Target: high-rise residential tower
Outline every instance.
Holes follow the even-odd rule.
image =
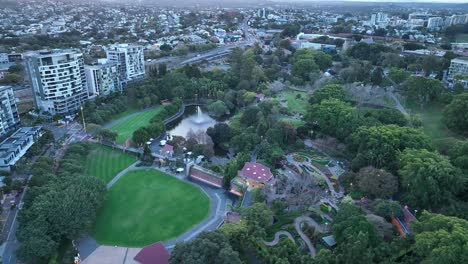
[[[143,47],[139,45],[129,44],[118,44],[109,46],[106,51],[108,61],[117,63],[119,67],[120,80],[124,83],[126,82],[143,78],[145,75],[145,67]]]
[[[75,113],[83,102],[88,99],[88,91],[84,68],[83,54],[75,51],[54,50],[50,51],[33,52],[26,55],[26,64],[31,84],[36,105],[40,111],[49,113],[53,115]]]
[[[0,137],[4,136],[15,129],[19,125],[20,119],[17,107],[16,100],[12,87],[8,86],[0,86]]]

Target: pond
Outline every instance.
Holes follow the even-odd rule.
[[[209,127],[213,127],[217,122],[217,121],[201,110],[200,107],[187,107],[184,115],[180,118],[168,125],[168,133],[172,136],[181,136],[186,138],[189,131],[191,130],[194,132],[200,131],[200,130],[205,132]]]

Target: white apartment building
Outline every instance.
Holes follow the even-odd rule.
[[[461,58],[456,58],[451,60],[451,63],[449,68],[448,77],[452,80],[454,76],[459,74],[464,75],[468,75],[468,58],[460,57]]]
[[[145,74],[145,67],[143,47],[139,45],[127,44],[115,44],[117,45],[112,45],[106,50],[108,62],[116,62],[119,66],[120,80],[124,83],[134,80],[143,78]]]
[[[94,97],[99,95],[104,96],[108,95],[114,92],[122,92],[122,84],[120,79],[119,66],[116,62],[109,62],[105,59],[103,60],[99,60],[97,65],[85,66],[85,72],[88,85],[88,93],[89,97]]]
[[[9,61],[8,54],[6,53],[0,53],[0,64],[4,64],[9,63]]]
[[[370,24],[376,26],[380,24],[386,24],[388,21],[388,15],[384,13],[379,12],[371,15]]]
[[[17,101],[14,94],[12,87],[6,86],[0,86],[0,137],[4,136],[15,129],[20,124],[20,119],[17,107]]]
[[[428,23],[427,28],[431,30],[438,29],[442,28],[444,25],[444,21],[442,17],[432,17],[428,19]]]
[[[12,135],[0,143],[0,171],[11,171],[11,170],[21,158],[42,134],[41,127],[24,127],[19,129]]]
[[[26,65],[33,90],[33,94],[37,108],[41,111],[49,113],[53,115],[58,114],[62,114],[73,113],[77,111],[82,103],[88,98],[88,91],[84,68],[84,62],[82,53],[71,51],[54,50],[50,51],[35,52],[27,54]]]
[[[463,14],[465,15],[453,15],[449,17],[447,17],[445,21],[444,26],[449,27],[447,26],[458,25],[468,23],[468,14]]]

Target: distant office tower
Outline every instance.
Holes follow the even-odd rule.
[[[118,64],[119,68],[120,80],[124,83],[134,80],[143,78],[145,74],[145,68],[143,47],[138,45],[122,44],[118,44],[116,45],[112,45],[106,50],[107,54],[107,60],[110,62],[114,62]]]
[[[444,21],[442,17],[432,17],[428,19],[428,23],[427,28],[430,29],[437,29],[441,28],[444,24]]]
[[[453,78],[454,76],[459,74],[462,75],[468,75],[468,58],[460,57],[461,58],[456,58],[451,60],[451,64],[449,68],[448,76],[449,78]]]
[[[19,124],[20,120],[16,103],[16,99],[12,87],[8,86],[0,86],[0,137],[4,136],[8,133],[16,129],[17,125]]]
[[[90,97],[99,96],[97,95],[105,96],[110,94],[114,92],[122,92],[122,85],[120,80],[119,65],[115,62],[110,62],[105,59],[103,60],[99,60],[97,65],[85,66],[85,72],[88,85],[88,93]]]
[[[26,54],[26,64],[33,91],[35,102],[38,109],[44,112],[47,112],[53,115],[58,114],[66,114],[76,112],[80,106],[88,97],[87,85],[84,68],[84,62],[82,54],[74,51],[52,50],[54,51],[45,51]]]

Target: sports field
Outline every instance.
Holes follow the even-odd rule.
[[[130,153],[125,153],[121,150],[115,149],[115,150],[110,147],[104,146],[97,144],[93,144],[91,152],[87,155],[86,164],[86,171],[89,175],[97,177],[101,179],[106,183],[110,181],[114,176],[132,164],[137,161],[137,157]]]
[[[119,144],[123,144],[127,139],[131,139],[134,131],[135,131],[141,127],[147,126],[152,118],[160,111],[163,109],[161,106],[159,106],[149,110],[136,114],[126,119],[111,126],[110,130],[117,132],[118,136],[116,142]]]
[[[209,216],[210,204],[209,199],[205,193],[195,186],[153,169],[130,171],[117,181],[109,191],[104,205],[100,212],[91,234],[100,244],[133,247],[141,247],[159,241],[167,241],[180,235]]]

